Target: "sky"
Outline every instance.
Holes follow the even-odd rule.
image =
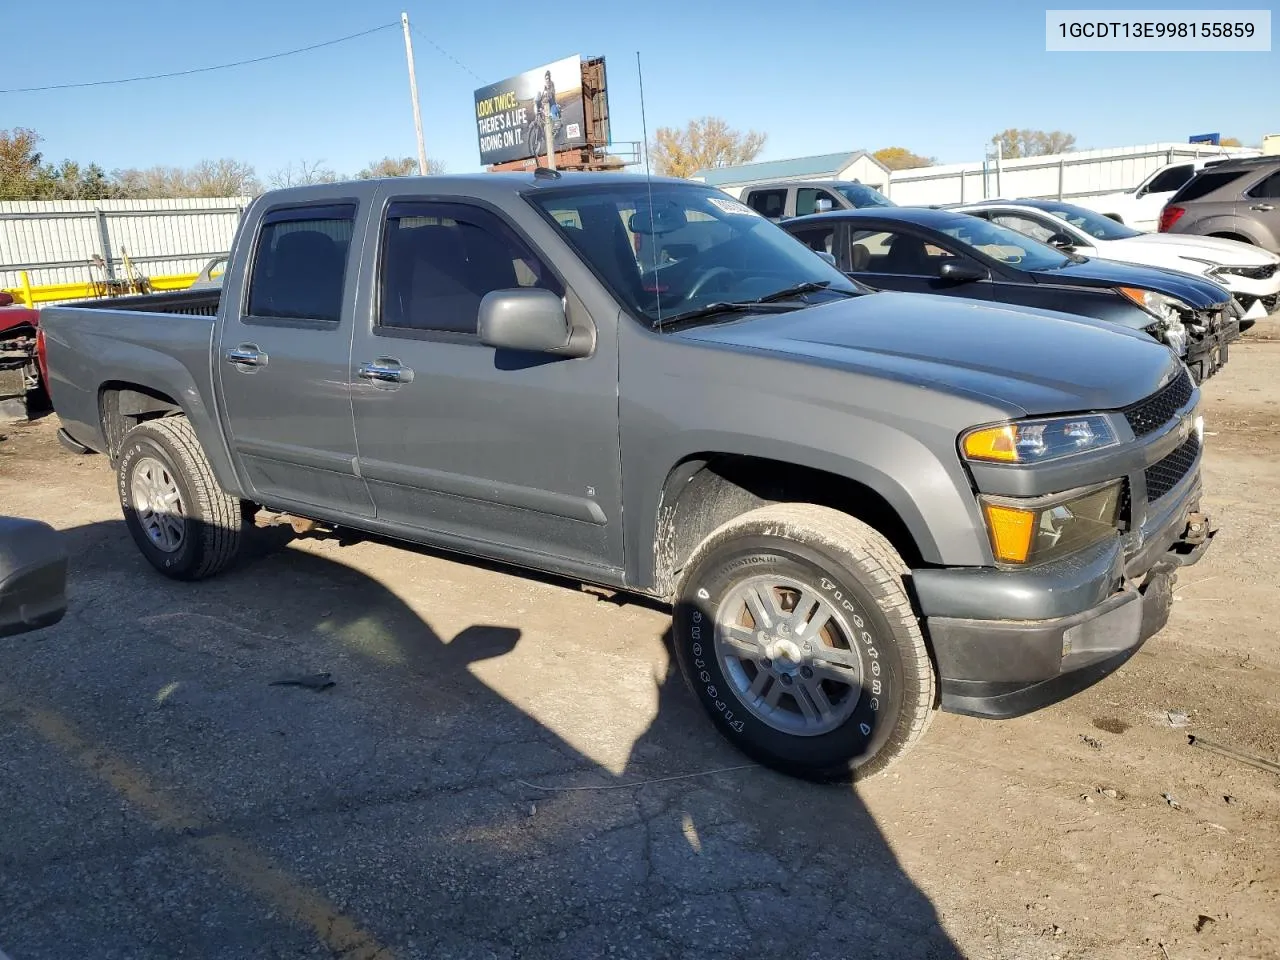
[[[314,51],[243,67],[165,80],[33,93],[0,93],[0,128],[29,127],[42,134],[44,159],[95,162],[107,169],[187,164],[226,156],[251,163],[263,179],[290,163],[319,161],[340,173],[353,173],[381,156],[417,154],[399,12],[411,16],[427,152],[454,173],[479,170],[472,92],[478,87],[572,54],[606,56],[614,141],[643,140],[636,53],[642,57],[648,132],[710,114],[769,136],[760,160],[897,145],[946,163],[980,159],[992,135],[1011,126],[1074,132],[1079,149],[1171,141],[1213,131],[1253,144],[1280,130],[1280,53],[1046,53],[1044,6],[1022,1],[844,4],[747,0],[709,5],[667,0],[443,3],[318,0],[222,0],[218,3],[63,0],[57,4],[10,0],[1,19],[0,89],[116,78],[180,70],[267,55],[395,22],[396,28]],[[1244,7],[1199,0],[1196,9]]]

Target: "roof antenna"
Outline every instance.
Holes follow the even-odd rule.
[[[649,213],[651,229],[655,222],[652,186],[652,175],[650,165],[650,151],[647,130],[647,120],[645,110],[645,101],[640,51],[636,53],[642,123],[642,129],[646,182],[648,191]],[[656,301],[657,319],[657,330],[661,333],[662,321],[661,294],[661,286],[656,275],[657,268],[656,249],[654,249],[654,289]],[[637,265],[643,274],[643,265],[638,259]]]

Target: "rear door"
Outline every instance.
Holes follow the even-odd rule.
[[[369,215],[354,198],[282,205],[265,211],[238,281],[224,291],[226,317],[215,357],[226,432],[246,485],[259,502],[279,507],[314,507],[323,512],[371,516],[374,508],[364,482],[358,475],[348,373],[352,314],[351,288],[360,260],[361,217]]]
[[[520,230],[497,209],[461,198],[432,200],[388,195],[378,257],[363,315],[355,330],[352,359],[353,402],[361,468],[376,505],[377,516],[411,534],[501,559],[519,554],[561,559],[558,569],[620,568],[622,561],[621,496],[618,423],[616,326],[612,317],[596,318],[597,349],[588,357],[573,359],[496,350],[478,340],[477,323],[480,300],[490,291],[536,287],[564,296],[571,322],[589,322],[584,306]]]
[[[1280,251],[1280,171],[1276,171],[1251,186],[1244,192],[1237,210],[1237,216],[1254,223],[1256,232],[1263,234],[1259,238],[1264,246],[1273,251]]]

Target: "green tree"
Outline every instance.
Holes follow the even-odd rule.
[[[767,135],[754,131],[740,131],[732,128],[722,119],[715,116],[692,120],[683,128],[662,127],[657,130],[649,151],[654,168],[659,174],[678,177],[689,177],[699,170],[712,167],[748,163],[756,158],[766,143]]]
[[[12,129],[0,130],[0,199],[12,200],[35,199],[36,183],[42,169],[42,154],[37,149],[42,139],[35,131],[27,128],[16,127]]]
[[[890,170],[901,170],[931,166],[936,164],[936,159],[916,154],[904,147],[892,146],[875,151],[872,156]]]

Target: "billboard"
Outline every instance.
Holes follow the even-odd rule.
[[[476,121],[481,164],[488,165],[542,156],[546,154],[544,110],[550,111],[553,125],[554,150],[585,147],[589,141],[583,101],[581,57],[575,55],[475,90]]]

